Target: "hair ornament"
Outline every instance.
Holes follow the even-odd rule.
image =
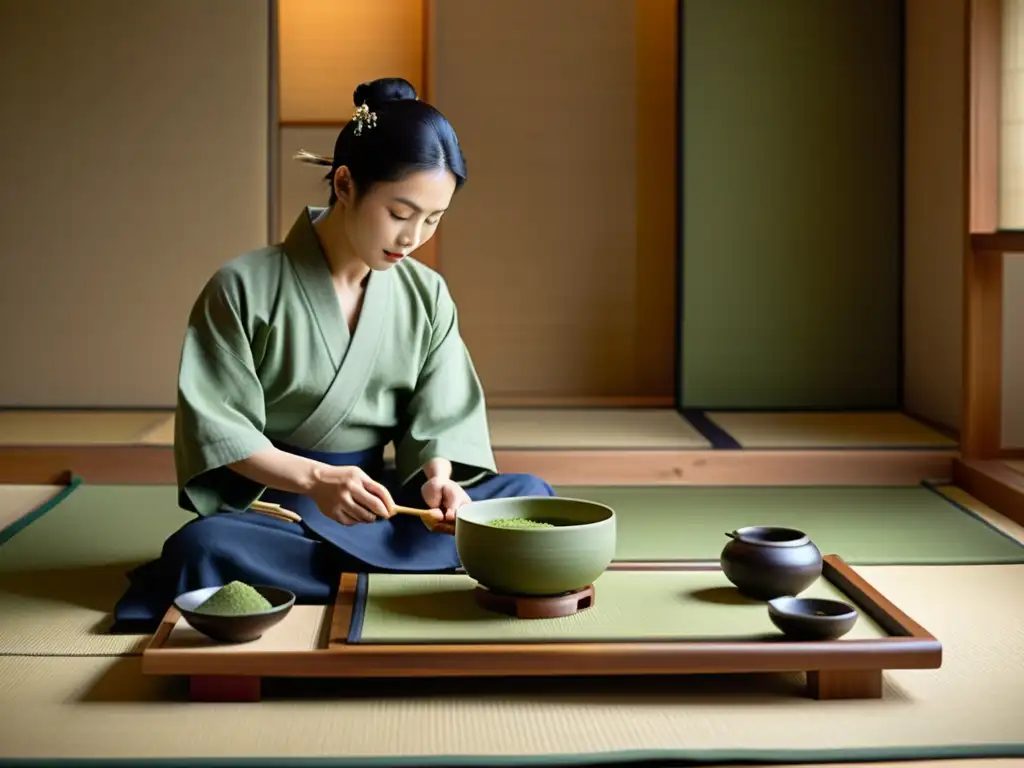
[[[293,159],[310,165],[325,166],[329,167],[333,166],[333,158],[318,155],[303,149],[301,149],[291,157]]]
[[[362,134],[364,127],[371,128],[375,127],[377,123],[377,114],[370,111],[368,106],[365,102],[355,109],[352,118],[355,123],[354,135],[358,136]]]

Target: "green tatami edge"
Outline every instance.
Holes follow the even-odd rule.
[[[317,757],[145,758],[20,758],[0,759],[0,767],[18,768],[43,765],[67,768],[95,768],[112,765],[157,767],[184,766],[191,768],[328,768],[461,768],[469,766],[641,766],[645,764],[687,766],[734,764],[783,764],[928,760],[981,759],[1024,757],[1024,743],[972,745],[804,750],[643,750],[611,752],[540,755],[516,755],[500,756],[486,755],[374,757]]]
[[[11,523],[0,531],[0,545],[4,544],[20,532],[55,508],[72,494],[83,482],[82,478],[73,475],[67,485],[62,488],[52,497],[25,515]]]

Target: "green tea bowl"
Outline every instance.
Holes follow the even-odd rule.
[[[552,596],[579,590],[593,583],[607,568],[613,559],[616,551],[616,515],[610,507],[591,501],[547,496],[494,499],[472,502],[460,508],[456,516],[455,537],[458,556],[465,572],[482,586],[494,592],[522,596]],[[509,520],[522,520],[546,523],[552,527],[509,527]]]

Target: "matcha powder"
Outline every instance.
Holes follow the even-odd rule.
[[[527,518],[502,518],[493,520],[488,523],[493,527],[523,529],[550,528],[554,527],[552,524]]]
[[[195,609],[197,613],[227,616],[255,613],[271,610],[272,606],[262,595],[250,586],[238,581],[234,581],[222,587]]]

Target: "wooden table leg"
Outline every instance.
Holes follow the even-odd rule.
[[[261,698],[261,678],[257,676],[230,676],[208,675],[194,675],[189,678],[190,699],[194,701],[209,702],[258,702]]]
[[[831,670],[807,672],[807,685],[808,695],[816,699],[862,699],[881,698],[883,691],[883,670]]]

